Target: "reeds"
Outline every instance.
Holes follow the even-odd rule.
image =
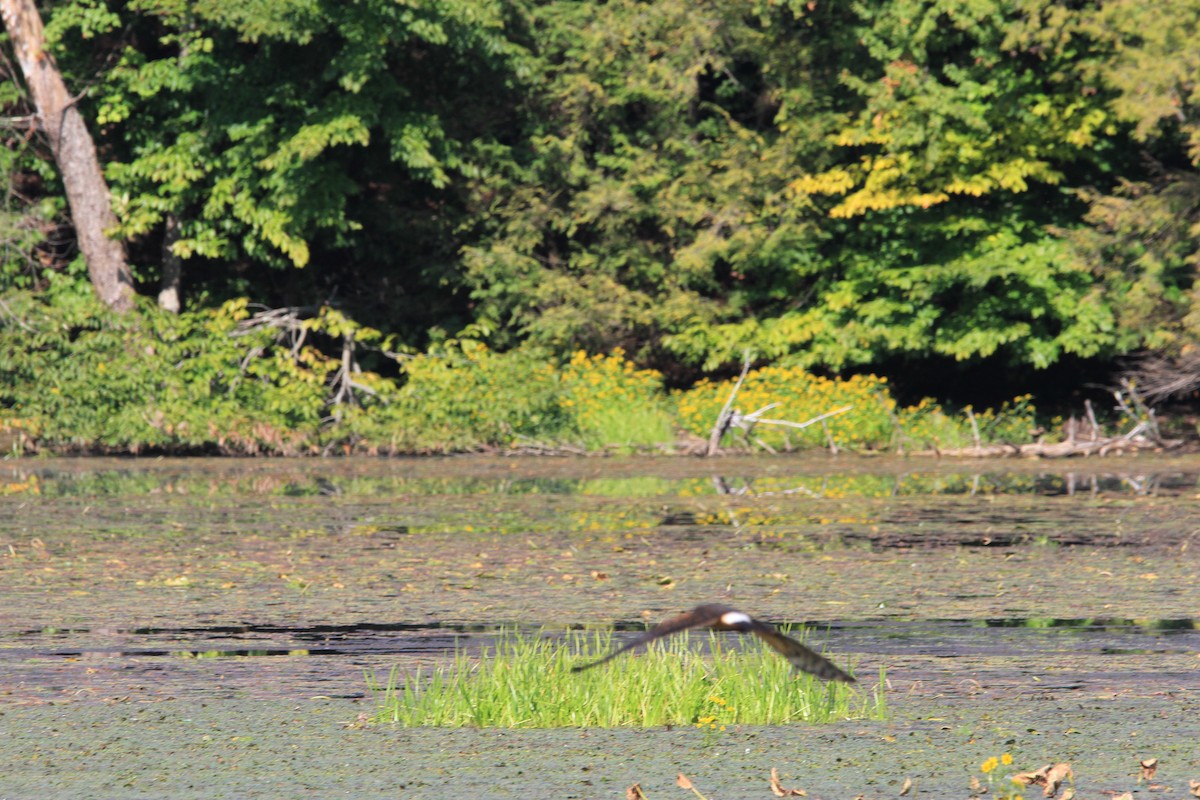
[[[383,687],[369,674],[368,683],[381,699],[374,720],[410,726],[541,727],[608,727],[690,725],[714,731],[733,724],[758,725],[825,722],[843,719],[880,719],[886,716],[882,674],[876,688],[822,682],[808,675],[793,673],[789,664],[756,640],[745,639],[745,649],[730,649],[721,634],[708,633],[706,649],[694,637],[679,636],[587,671],[572,674],[571,667],[593,659],[610,648],[609,633],[573,634],[564,639],[505,631],[492,648],[485,648],[476,658],[459,651],[450,666],[401,674],[396,667]]]

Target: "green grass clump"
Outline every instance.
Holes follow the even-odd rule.
[[[374,721],[414,726],[542,728],[546,727],[630,727],[688,725],[715,731],[733,724],[762,725],[886,717],[886,705],[880,684],[875,689],[822,682],[808,675],[795,675],[787,662],[756,640],[740,650],[727,649],[723,637],[711,632],[707,655],[684,635],[651,646],[647,650],[580,673],[571,673],[571,667],[591,660],[609,649],[609,634],[573,635],[563,640],[506,631],[494,648],[486,648],[476,659],[459,651],[452,665],[428,671],[419,670],[402,675],[394,668],[384,686],[369,678],[370,687],[382,697]]]

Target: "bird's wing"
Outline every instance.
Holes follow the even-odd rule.
[[[795,668],[812,674],[822,679],[850,683],[856,682],[854,678],[839,668],[829,660],[796,640],[783,634],[770,624],[752,619],[751,630],[787,659]]]
[[[708,605],[697,607],[685,613],[666,620],[653,628],[639,635],[599,660],[573,667],[571,671],[576,672],[602,664],[631,649],[638,647],[658,638],[687,629],[713,624],[727,608],[720,606]]]

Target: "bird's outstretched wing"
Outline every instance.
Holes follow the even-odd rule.
[[[715,605],[702,605],[675,617],[668,619],[651,629],[641,634],[602,658],[595,661],[573,667],[571,671],[576,672],[603,664],[625,652],[646,644],[651,641],[686,629],[711,625],[719,619],[722,613],[731,609],[727,607]]]
[[[646,644],[651,641],[687,629],[699,627],[715,627],[719,629],[749,631],[757,635],[783,656],[797,669],[813,674],[820,679],[851,683],[856,680],[824,657],[767,623],[753,618],[728,606],[717,604],[705,604],[670,619],[639,635],[599,660],[573,667],[572,671],[577,672],[606,663],[620,654]],[[731,622],[730,617],[736,618]]]
[[[794,639],[782,633],[770,624],[752,618],[751,623],[751,631],[764,640],[775,650],[785,657],[795,668],[812,674],[821,679],[850,683],[856,682],[854,678],[842,670],[826,658]]]

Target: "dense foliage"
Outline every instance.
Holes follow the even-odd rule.
[[[745,351],[783,376],[875,370],[903,383],[895,365],[944,362],[1042,370],[1070,361],[1103,365],[1140,350],[1186,355],[1200,339],[1200,115],[1200,1],[896,0],[848,4],[803,0],[362,0],[272,0],[235,4],[207,0],[62,0],[44,5],[49,45],[95,135],[142,293],[152,296],[168,259],[182,260],[186,312],[175,319],[144,308],[121,320],[84,301],[86,275],[73,253],[55,168],[16,81],[0,90],[9,119],[2,165],[10,186],[0,213],[0,333],[8,376],[0,402],[17,419],[37,405],[49,439],[119,446],[200,446],[237,441],[236,450],[328,446],[330,422],[387,448],[419,449],[548,436],[594,448],[624,406],[646,410],[625,443],[661,442],[672,414],[663,386],[684,388],[736,367]],[[321,309],[302,315],[314,333],[295,353],[269,325],[234,330],[256,307]],[[212,396],[190,419],[165,420],[175,395]],[[622,389],[589,396],[577,376],[583,368]],[[354,389],[345,354],[355,347],[353,367],[369,377]],[[136,351],[142,373],[111,369]],[[613,367],[649,377],[640,384],[604,372]],[[69,404],[91,414],[52,407],[56,386]]]

